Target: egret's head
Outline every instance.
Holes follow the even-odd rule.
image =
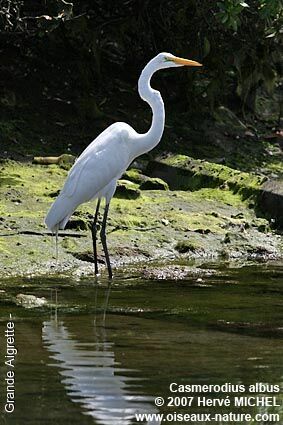
[[[193,60],[186,59],[175,56],[170,53],[162,52],[164,53],[160,53],[152,60],[156,61],[156,65],[161,69],[161,68],[165,68],[176,67],[185,66],[198,67],[203,65]]]

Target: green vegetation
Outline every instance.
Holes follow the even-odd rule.
[[[187,51],[188,41],[193,55],[205,60],[208,71],[203,77],[197,77],[196,93],[206,89],[209,104],[214,104],[227,95],[227,89],[233,87],[233,93],[237,94],[243,105],[255,108],[255,89],[259,82],[263,82],[269,91],[276,81],[280,57],[277,49],[279,44],[282,10],[282,0],[260,1],[221,0],[213,4],[209,1],[198,2],[194,0],[173,2],[167,1],[160,3],[159,7],[153,7],[151,2],[145,1],[141,7],[133,0],[129,1],[121,0],[115,6],[109,1],[96,0],[73,3],[50,1],[39,12],[38,5],[33,10],[23,1],[16,1],[8,8],[1,4],[2,10],[0,28],[6,32],[17,30],[35,36],[37,40],[44,38],[53,44],[53,48],[63,47],[71,49],[89,64],[88,69],[78,63],[76,71],[80,74],[81,84],[85,91],[91,87],[89,79],[93,71],[98,80],[103,78],[103,58],[109,65],[120,66],[130,60],[136,65],[137,53],[141,51],[153,56],[155,48],[160,51],[167,45],[169,50],[180,52]],[[97,101],[90,101],[90,97],[82,95],[80,106],[96,115],[102,115]],[[29,9],[28,20],[26,15]]]
[[[0,38],[6,65],[0,71],[1,80],[5,82],[0,90],[0,110],[1,114],[0,133],[2,146],[8,153],[35,154],[60,154],[71,151],[76,154],[97,134],[110,123],[117,120],[129,121],[139,132],[149,127],[150,113],[142,103],[138,104],[135,92],[137,79],[143,65],[159,51],[167,50],[178,55],[191,57],[204,63],[203,70],[173,73],[169,70],[159,75],[154,83],[162,91],[168,111],[168,128],[165,135],[166,149],[184,151],[189,144],[183,137],[191,138],[196,146],[185,153],[195,157],[203,152],[200,141],[207,133],[209,120],[219,120],[219,107],[223,106],[241,118],[248,127],[243,127],[257,138],[254,143],[261,144],[258,136],[266,132],[261,122],[270,124],[272,119],[273,126],[278,127],[281,115],[278,91],[281,74],[279,47],[282,12],[282,0],[254,1],[222,0],[214,2],[190,0],[186,1],[159,1],[153,5],[151,1],[144,1],[142,6],[134,0],[120,0],[114,4],[110,0],[80,1],[73,3],[54,1],[31,3],[17,0],[12,2],[0,2]]]

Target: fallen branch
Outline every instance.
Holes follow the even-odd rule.
[[[33,158],[33,162],[34,164],[47,165],[56,164],[63,168],[68,168],[72,166],[75,161],[75,156],[68,154],[63,154],[57,157],[52,156],[44,157],[35,157]]]

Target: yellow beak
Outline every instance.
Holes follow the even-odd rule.
[[[202,64],[196,61],[182,58],[178,57],[170,58],[170,60],[171,60],[177,64],[185,66],[202,66]]]

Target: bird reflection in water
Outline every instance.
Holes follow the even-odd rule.
[[[106,330],[103,326],[98,327],[94,326],[94,336],[93,341],[81,342],[68,329],[67,325],[62,321],[53,318],[43,323],[42,339],[45,346],[51,354],[51,358],[57,361],[49,366],[58,366],[60,374],[63,378],[62,382],[66,389],[68,395],[73,402],[80,403],[83,408],[83,413],[92,416],[99,425],[130,425],[136,422],[135,417],[136,413],[158,413],[152,402],[152,397],[141,395],[136,395],[134,388],[136,377],[129,376],[133,370],[121,368],[115,359],[115,342],[107,341]],[[159,424],[159,421],[148,421],[147,424]]]

